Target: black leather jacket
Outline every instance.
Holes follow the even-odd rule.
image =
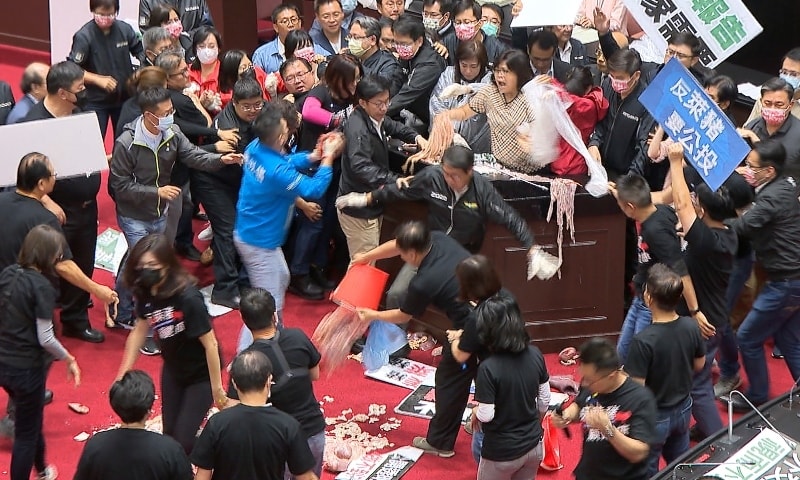
[[[506,203],[488,179],[474,173],[466,191],[458,200],[445,181],[441,167],[437,165],[425,168],[413,178],[408,189],[398,190],[395,185],[388,185],[384,188],[372,192],[372,200],[379,203],[397,200],[424,200],[429,206],[428,224],[432,230],[442,231],[456,240],[473,254],[480,250],[485,234],[485,225],[488,220],[504,226],[528,249],[534,244],[534,238],[526,223],[516,210]]]

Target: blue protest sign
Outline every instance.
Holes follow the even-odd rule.
[[[724,182],[749,152],[750,148],[737,132],[736,128],[727,116],[706,93],[702,87],[677,59],[672,58],[661,70],[640,96],[639,100],[663,128],[670,138],[683,144],[685,152],[686,161],[694,167],[712,190],[716,191]]]

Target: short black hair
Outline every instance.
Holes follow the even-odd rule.
[[[233,89],[234,85],[239,78],[239,67],[243,58],[247,57],[247,53],[245,51],[238,49],[227,50],[221,57],[218,78],[218,83],[220,91],[225,92],[229,92]]]
[[[281,120],[284,120],[284,109],[274,101],[266,102],[259,115],[253,123],[253,131],[262,144],[271,145],[276,142],[282,131],[281,125]]]
[[[716,87],[717,91],[717,98],[719,102],[729,101],[731,106],[736,99],[738,94],[738,88],[735,82],[731,77],[724,75],[717,75],[707,79],[704,83],[704,88]]]
[[[702,44],[696,35],[688,31],[678,31],[670,37],[667,43],[678,46],[688,46],[691,50],[693,58],[699,56],[702,51]]]
[[[482,16],[481,6],[477,3],[472,0],[461,0],[456,2],[452,8],[451,18],[454,18],[458,15],[465,12],[471,11],[477,20],[481,20]]]
[[[18,165],[16,186],[20,191],[27,192],[32,192],[40,180],[49,179],[53,174],[48,164],[48,157],[42,153],[36,152],[32,152],[23,156]]]
[[[169,89],[160,86],[158,87],[144,89],[137,94],[137,103],[142,112],[151,111],[157,107],[157,105],[171,99]]]
[[[621,363],[615,345],[605,338],[599,337],[594,337],[583,343],[579,348],[579,358],[581,363],[594,366],[597,371],[601,373],[608,373],[621,368]]]
[[[389,27],[387,28],[393,29],[394,21],[392,18],[388,17],[380,17],[379,22],[381,29],[385,28]]]
[[[341,0],[314,0],[314,9],[315,13],[318,13],[319,9],[323,6],[332,3],[337,3],[342,9],[342,5],[340,1]]]
[[[519,306],[513,296],[506,291],[501,291],[479,303],[475,310],[476,325],[480,342],[492,353],[519,353],[526,349],[530,341]]]
[[[148,374],[141,370],[130,370],[112,385],[109,392],[109,396],[111,407],[124,423],[132,423],[141,422],[147,419],[155,400],[155,389],[154,382]]]
[[[792,60],[798,62],[800,62],[800,47],[795,47],[789,51],[785,54],[782,60],[783,61],[787,59]]]
[[[507,68],[517,76],[517,87],[520,92],[524,85],[533,79],[533,71],[531,65],[529,56],[520,50],[514,49],[509,49],[502,53],[495,62],[494,67],[497,68],[500,64],[505,64]]]
[[[785,80],[779,77],[773,77],[768,80],[762,84],[760,91],[762,97],[766,93],[782,91],[787,94],[788,101],[792,101],[794,94],[794,88]]]
[[[72,86],[75,82],[84,78],[84,70],[74,62],[67,60],[52,65],[47,75],[47,90],[48,94],[56,94],[61,89],[69,91]]]
[[[440,7],[440,13],[443,15],[448,13],[452,13],[453,9],[453,2],[450,0],[423,0],[423,7],[427,6],[429,7],[434,5],[438,3]]]
[[[760,166],[765,167],[769,166],[774,168],[777,176],[781,175],[785,167],[787,153],[785,148],[779,140],[773,139],[770,139],[758,142],[753,146],[753,151],[758,154]]]
[[[120,4],[119,0],[90,0],[89,4],[89,8],[92,13],[99,8],[113,8],[115,12],[119,12],[120,8]]]
[[[629,48],[623,48],[613,53],[607,60],[607,67],[609,71],[624,72],[631,76],[641,69],[642,62],[638,52]]]
[[[148,29],[150,28],[159,27],[168,22],[170,14],[173,10],[180,17],[178,9],[170,4],[162,3],[158,3],[151,8],[148,24]]]
[[[472,39],[464,41],[459,41],[455,52],[453,80],[456,84],[460,83],[464,80],[461,71],[460,62],[475,59],[480,64],[480,69],[474,81],[479,83],[486,74],[489,64],[488,54],[485,47],[482,42],[477,37]]]
[[[583,66],[575,66],[569,70],[566,81],[563,87],[570,93],[577,96],[583,96],[586,92],[593,84],[593,78],[590,68]]]
[[[485,3],[481,5],[481,8],[488,8],[494,12],[500,18],[501,24],[503,23],[505,19],[505,15],[502,9],[502,8],[495,4],[491,3]]]
[[[468,257],[461,261],[456,267],[455,273],[459,284],[460,291],[459,296],[462,301],[473,301],[480,302],[498,293],[501,288],[501,282],[496,270],[489,259],[485,255],[476,254]]]
[[[658,263],[649,268],[645,287],[645,291],[651,298],[653,304],[662,311],[671,312],[675,310],[682,297],[683,289],[683,284],[680,275],[665,265]]]
[[[268,382],[273,370],[272,364],[267,356],[262,352],[255,350],[245,350],[236,356],[231,365],[230,372],[230,376],[238,392],[243,393],[258,392],[264,389]]]
[[[253,331],[264,330],[273,326],[274,322],[273,318],[276,310],[275,300],[271,293],[264,289],[260,288],[247,288],[242,293],[240,303],[240,314],[245,325],[249,330]]]
[[[398,225],[395,235],[396,245],[398,249],[406,252],[411,251],[422,253],[427,252],[431,245],[431,233],[427,224],[421,221],[408,221]]]
[[[292,10],[296,13],[299,18],[301,14],[299,9],[296,5],[288,3],[282,3],[273,9],[271,15],[271,19],[273,24],[277,23],[277,17],[282,13],[288,10]]]
[[[393,23],[392,28],[395,35],[399,34],[410,37],[414,41],[425,37],[425,29],[421,19],[411,14],[404,13]]]
[[[296,57],[288,57],[281,65],[279,68],[279,72],[282,78],[285,78],[286,71],[292,64],[297,63],[301,63],[308,71],[312,70],[311,64],[306,60],[302,58]]]
[[[550,30],[538,30],[533,32],[529,35],[527,47],[529,52],[534,45],[536,45],[543,50],[553,50],[555,55],[557,51],[558,45],[558,39],[555,33]]]
[[[616,187],[619,200],[625,203],[630,203],[639,208],[644,208],[652,205],[651,191],[647,181],[641,176],[633,173],[629,173],[619,178],[616,183]]]
[[[694,191],[700,205],[711,219],[718,221],[723,221],[730,218],[735,218],[737,215],[733,200],[730,193],[729,186],[730,177],[723,185],[719,187],[717,191],[712,191],[710,187],[703,182],[695,186]]]
[[[263,98],[263,92],[259,83],[255,79],[249,78],[242,78],[234,84],[232,97],[233,101],[238,102],[249,99],[256,98]]]
[[[31,93],[34,85],[41,85],[45,83],[45,78],[40,75],[36,68],[26,68],[23,73],[21,80],[20,87],[22,93],[27,94]]]
[[[445,150],[442,157],[442,163],[454,168],[467,172],[473,169],[474,165],[474,152],[470,149],[460,145],[452,145]]]
[[[370,74],[361,78],[357,85],[356,90],[357,98],[365,100],[370,100],[380,94],[386,92],[390,92],[390,83],[386,78],[378,75]]]

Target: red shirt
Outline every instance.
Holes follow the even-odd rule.
[[[586,95],[581,97],[569,93],[565,93],[573,103],[567,110],[568,115],[580,132],[582,140],[586,144],[597,123],[603,119],[607,113],[610,103],[604,98],[601,88],[594,86]],[[561,137],[559,146],[560,150],[558,159],[549,166],[555,175],[579,175],[589,173],[585,158],[579,153]]]

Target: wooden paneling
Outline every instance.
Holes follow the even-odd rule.
[[[7,0],[3,5],[0,17],[0,43],[29,49],[50,52],[49,0],[27,0],[23,4],[11,5],[11,0]]]

